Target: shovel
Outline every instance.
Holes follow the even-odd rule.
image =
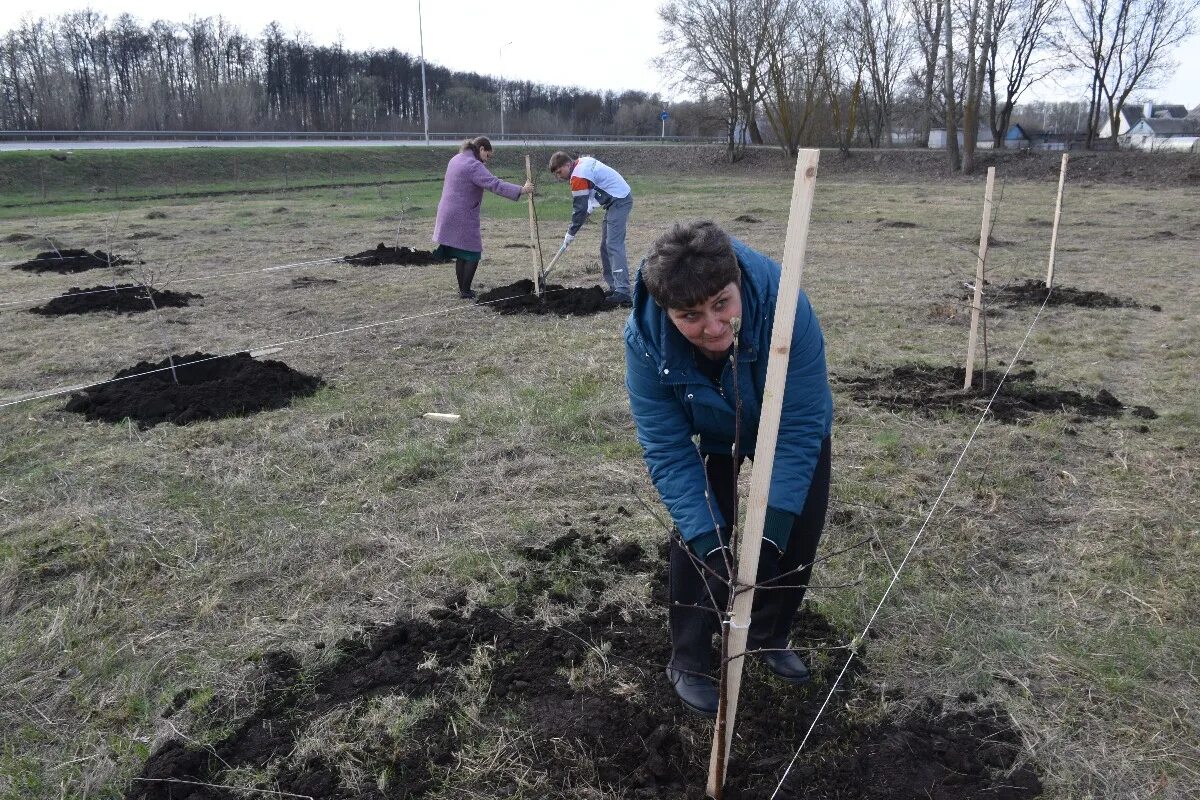
[[[568,245],[562,244],[550,262],[541,273],[540,278],[543,286],[560,258],[565,252],[566,252]]]

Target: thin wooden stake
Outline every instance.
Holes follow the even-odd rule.
[[[790,355],[790,347],[797,308],[818,166],[819,149],[807,149],[799,151],[770,347],[770,358],[767,371],[745,522],[738,552],[737,578],[730,590],[737,592],[729,622],[722,670],[726,688],[714,735],[707,792],[713,798],[721,798],[731,744],[754,596],[753,587],[756,580],[764,525]]]
[[[991,220],[995,171],[995,167],[989,167],[987,174],[980,240],[977,259],[975,286],[971,311],[971,321],[968,348],[965,369],[964,390],[970,389],[972,384],[974,363],[977,344],[979,322],[986,262],[991,228]]]
[[[1053,225],[1047,275],[1045,281],[1047,289],[1053,286],[1055,262],[1056,245],[1060,219],[1062,200],[1067,169],[1069,154],[1064,153],[1061,160],[1060,173]]]
[[[534,252],[533,259],[534,276],[533,281],[536,295],[540,297],[542,292],[541,279],[543,268],[543,261],[540,243],[540,236],[535,207],[534,194],[532,191],[528,196],[529,221],[530,227],[531,244]],[[532,183],[531,155],[526,154],[525,162],[527,181]]]

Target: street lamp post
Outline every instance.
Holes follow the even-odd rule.
[[[503,139],[505,134],[504,113],[504,93],[505,85],[503,71],[502,57],[504,48],[514,43],[510,41],[500,46],[499,51],[499,57],[500,65],[499,69],[500,75],[500,94],[499,98],[500,112],[500,138]]]
[[[423,46],[423,22],[421,4],[420,0],[418,0],[419,35],[420,49],[421,72],[422,88],[424,132],[425,143],[429,146],[429,121],[424,53]]]

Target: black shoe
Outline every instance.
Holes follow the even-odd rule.
[[[687,710],[704,717],[715,718],[718,710],[719,696],[716,684],[711,678],[667,667],[666,674],[674,690]]]
[[[771,671],[787,683],[794,685],[800,685],[807,684],[811,678],[810,671],[801,658],[794,652],[790,650],[771,650],[758,653]]]
[[[468,289],[460,291],[460,298],[465,299],[476,299],[476,294],[473,290]]]
[[[614,292],[606,293],[605,300],[610,306],[619,307],[632,307],[632,301],[630,296],[623,293]]]

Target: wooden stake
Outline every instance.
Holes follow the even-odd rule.
[[[532,191],[528,196],[528,203],[531,243],[533,250],[533,260],[534,276],[533,281],[536,295],[540,297],[542,292],[541,279],[543,263],[539,232],[535,207],[534,195]],[[532,183],[531,157],[526,153],[525,162],[527,181]]]
[[[745,521],[738,552],[737,579],[731,589],[738,589],[728,627],[727,648],[728,659],[722,666],[726,683],[725,702],[719,710],[711,757],[707,792],[710,797],[721,798],[731,745],[752,606],[774,458],[790,355],[790,347],[798,302],[820,150],[805,149],[799,151],[770,349],[770,357],[767,372]]]
[[[1061,207],[1069,155],[1064,153],[1061,160],[1060,173],[1053,225],[1047,275],[1045,281],[1047,289],[1053,287],[1055,261],[1056,245],[1061,212]]]
[[[977,259],[975,286],[972,305],[970,331],[965,371],[964,390],[971,389],[975,356],[977,344],[979,322],[986,262],[990,233],[995,171],[995,167],[989,167],[987,174],[980,241]]]

